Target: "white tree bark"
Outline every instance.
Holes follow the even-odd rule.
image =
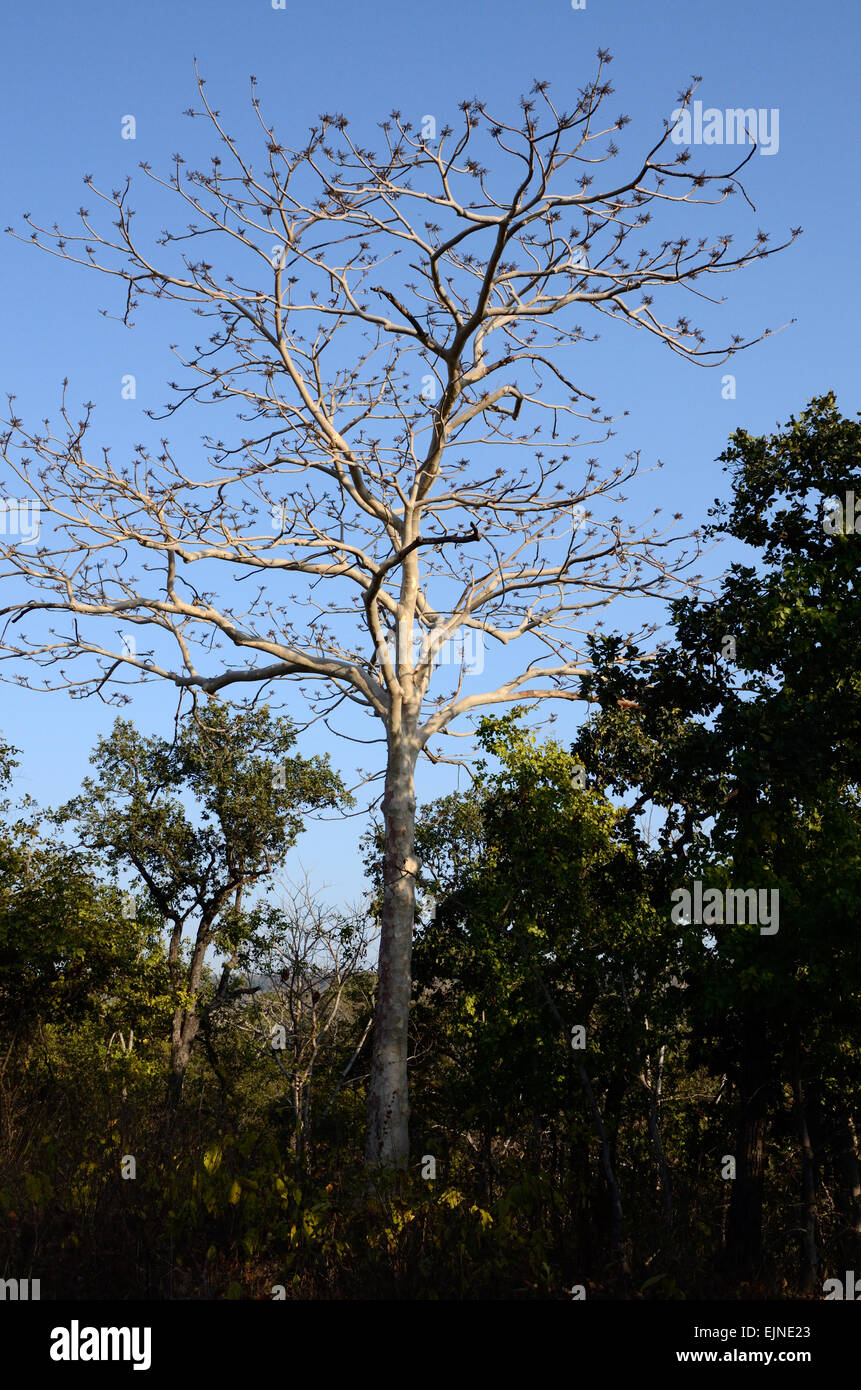
[[[623,487],[638,471],[637,456],[600,474],[595,458],[575,468],[584,420],[600,442],[610,439],[612,420],[572,378],[569,350],[587,340],[579,317],[596,313],[654,336],[685,360],[717,365],[750,342],[708,348],[703,333],[677,312],[680,290],[704,300],[703,281],[774,253],[757,228],[748,251],[730,251],[730,236],[690,239],[664,225],[647,248],[651,217],[722,201],[741,186],[735,170],[687,174],[687,152],[668,145],[669,125],[628,173],[598,180],[626,118],[601,126],[609,55],[600,53],[597,73],[570,112],[559,113],[540,83],[512,123],[492,117],[478,101],[462,106],[463,126],[430,143],[396,112],[382,125],[384,149],[378,156],[352,137],[342,116],[323,116],[299,149],[285,147],[258,113],[265,154],[256,168],[231,137],[200,86],[201,116],[220,144],[208,173],[176,165],[165,179],[142,166],[156,193],[182,205],[182,231],[164,233],[152,251],[136,237],[126,186],[107,194],[86,183],[111,216],[111,229],[101,233],[84,207],[79,232],[62,234],[27,217],[27,243],[120,280],[127,324],[141,296],[179,301],[215,323],[207,344],[176,353],[184,373],[162,420],[190,403],[238,409],[239,439],[206,436],[207,468],[179,466],[167,439],[118,466],[89,442],[91,407],[75,420],[63,399],[60,429],[27,430],[11,408],[0,444],[6,497],[22,491],[42,509],[38,547],[0,536],[0,557],[25,593],[5,607],[0,651],[31,684],[124,701],[132,681],[166,680],[185,693],[271,689],[272,682],[299,682],[315,717],[328,719],[345,701],[375,716],[385,742],[386,876],[367,1151],[371,1162],[402,1165],[408,1160],[407,1037],[414,885],[414,771],[419,754],[445,760],[437,740],[470,734],[452,724],[500,702],[577,700],[596,612],[621,595],[662,595],[685,574],[700,548],[680,555],[671,527],[622,523]],[[442,652],[457,632],[475,633],[504,653],[520,638],[527,654],[495,686],[474,688],[461,668],[440,691]],[[468,148],[477,141],[502,167],[493,178]],[[662,320],[652,303],[674,289],[672,319]],[[210,586],[218,569],[233,582],[220,602]],[[280,522],[261,530],[256,503]]]
[[[385,842],[383,870],[384,887],[372,1069],[370,1085],[366,1156],[370,1164],[401,1167],[407,1162],[409,1151],[408,1049],[412,943],[415,917],[415,767],[418,750],[416,733],[409,729],[390,736],[383,807]]]

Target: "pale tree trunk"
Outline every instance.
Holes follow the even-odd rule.
[[[403,731],[390,734],[383,806],[385,837],[383,876],[383,902],[371,1074],[368,1101],[367,1161],[370,1166],[405,1168],[409,1157],[409,1112],[407,1068],[412,944],[415,913],[415,768],[419,745],[414,733]]]
[[[302,1094],[302,1082],[297,1074],[293,1079],[291,1086],[293,1107],[295,1112],[295,1127],[293,1139],[293,1152],[299,1165],[303,1160],[303,1117]]]
[[[819,1273],[819,1256],[817,1236],[817,1215],[816,1192],[817,1180],[815,1155],[809,1132],[806,1101],[798,1061],[796,1065],[793,1087],[797,1127],[801,1158],[801,1223],[800,1227],[801,1245],[801,1279],[802,1293],[811,1294],[817,1286]]]
[[[172,1106],[177,1107],[181,1100],[185,1076],[190,1060],[193,1047],[201,1026],[201,1017],[195,1004],[191,1009],[181,1004],[175,1008],[172,1019],[169,1091],[169,1099]],[[183,984],[190,998],[196,1001],[205,958],[206,949],[210,939],[210,922],[206,921],[199,929],[186,982],[181,981],[178,968],[178,942],[176,932],[172,946],[177,947],[172,953],[171,969],[174,985]]]
[[[657,1164],[662,1194],[664,1217],[667,1227],[672,1227],[674,1220],[672,1190],[662,1143],[660,1113],[663,1073],[666,1047],[662,1045],[658,1050],[656,1065],[645,1067],[640,1079],[648,1094],[648,1125]]]

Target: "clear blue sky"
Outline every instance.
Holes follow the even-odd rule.
[[[611,450],[641,449],[645,465],[661,457],[666,468],[647,476],[634,496],[640,514],[662,504],[697,525],[725,483],[716,459],[732,429],[770,430],[814,395],[833,387],[844,414],[859,410],[857,326],[861,318],[861,279],[857,273],[859,210],[859,17],[851,5],[783,0],[692,5],[689,0],[591,0],[579,11],[566,0],[439,0],[431,6],[382,0],[371,6],[328,0],[274,10],[269,0],[62,4],[50,0],[35,6],[14,5],[4,15],[3,135],[0,151],[3,226],[29,211],[40,221],[67,223],[84,198],[83,173],[111,188],[144,159],[161,169],[188,136],[182,110],[196,103],[191,59],[196,55],[211,98],[239,132],[247,116],[249,74],[255,73],[263,109],[287,141],[327,110],[341,110],[369,131],[396,106],[416,121],[429,112],[442,124],[473,94],[510,113],[536,77],[549,80],[561,107],[591,75],[599,45],[614,53],[612,109],[631,115],[624,148],[641,153],[655,140],[692,72],[704,77],[698,95],[706,106],[779,109],[779,151],[753,157],[745,179],[757,213],[738,205],[715,213],[713,228],[734,230],[742,242],[758,224],[778,238],[800,223],[806,234],[791,250],[752,270],[720,281],[729,298],[721,324],[749,335],[796,317],[796,325],[714,371],[696,370],[642,335],[617,335],[594,352],[582,347],[582,383],[613,410],[630,412]],[[30,421],[55,412],[61,378],[70,375],[73,399],[98,403],[98,437],[121,449],[157,434],[142,410],[166,400],[168,326],[151,307],[133,333],[98,316],[111,297],[99,278],[39,255],[7,237],[1,240],[4,323],[0,349],[0,389],[17,391],[19,412]],[[57,804],[76,791],[95,737],[111,725],[115,713],[96,700],[72,701],[65,694],[30,696],[7,685],[0,688],[0,730],[26,753],[17,784],[46,804]],[[360,822],[310,828],[300,847],[301,859],[342,898],[358,895],[363,881],[356,846]],[[168,731],[177,699],[172,689],[153,688],[128,712],[145,729]],[[428,770],[420,791],[426,799],[452,784],[445,770]],[[327,747],[349,777],[353,748],[317,738],[310,747]],[[138,401],[121,402],[118,381],[123,372],[137,376]],[[722,399],[721,374],[732,369],[737,379],[736,400]],[[137,121],[136,141],[121,140],[121,118],[131,113]],[[579,715],[565,706],[556,729],[571,732]],[[179,442],[197,448],[192,420]]]

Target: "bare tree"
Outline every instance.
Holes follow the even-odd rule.
[[[190,403],[234,406],[236,439],[204,434],[205,468],[181,464],[167,440],[121,464],[91,445],[92,405],[76,420],[63,398],[60,424],[29,431],[11,408],[2,446],[12,485],[38,500],[46,532],[37,548],[5,543],[6,575],[26,579],[27,591],[5,607],[4,656],[47,672],[12,677],[32,686],[122,700],[129,681],[163,679],[194,695],[290,680],[304,687],[315,719],[357,704],[381,722],[384,743],[385,882],[367,1142],[369,1163],[401,1166],[408,1158],[407,1037],[415,890],[414,777],[418,757],[446,758],[438,740],[469,712],[504,702],[577,700],[583,638],[598,611],[619,595],[652,596],[688,575],[698,545],[684,551],[662,523],[626,524],[615,510],[639,458],[603,472],[594,458],[575,468],[580,428],[608,440],[613,422],[574,379],[575,346],[590,341],[580,321],[586,309],[641,330],[689,362],[713,365],[750,343],[737,335],[718,348],[684,315],[683,295],[712,303],[702,284],[774,253],[763,232],[737,252],[728,233],[709,239],[649,224],[728,199],[755,147],[728,174],[689,173],[690,152],[670,144],[670,123],[625,174],[602,169],[619,154],[614,138],[628,118],[603,119],[610,55],[600,51],[596,73],[569,111],[560,111],[539,82],[512,123],[496,118],[478,99],[462,102],[457,128],[417,130],[396,111],[380,127],[381,152],[364,147],[341,115],[321,115],[301,149],[283,145],[251,96],[266,155],[255,168],[198,85],[202,107],[186,113],[213,129],[222,147],[206,170],[188,168],[179,154],[164,178],[141,166],[161,196],[185,209],[187,229],[163,232],[150,251],[136,235],[128,188],[91,192],[114,221],[104,232],[84,207],[74,234],[28,221],[31,241],[52,254],[119,279],[129,325],[142,295],[176,302],[215,322],[209,340],[176,354],[184,371],[160,420]],[[495,645],[505,670],[483,685],[461,665],[440,681],[447,646],[458,634]],[[220,564],[228,578],[252,581],[217,596],[212,586]],[[100,636],[116,624],[139,642]],[[520,638],[520,664],[507,666],[507,649]],[[667,319],[653,305],[658,290],[666,296]],[[275,529],[260,522],[261,507],[276,519]]]
[[[267,918],[266,929],[259,933],[247,958],[256,990],[252,1004],[240,1012],[240,1029],[257,1037],[287,1082],[295,1121],[294,1150],[298,1160],[305,1163],[312,1129],[312,1094],[321,1058],[329,1062],[346,1037],[348,1056],[325,1097],[327,1113],[337,1095],[356,1080],[355,1068],[370,1033],[373,1016],[372,977],[367,956],[377,937],[369,915],[359,906],[344,914],[327,906],[306,876],[299,882],[282,881],[280,902]]]

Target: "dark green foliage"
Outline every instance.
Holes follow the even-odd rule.
[[[267,884],[310,808],[344,803],[342,785],[322,760],[295,757],[292,730],[260,710],[229,717],[215,702],[173,742],[143,738],[124,720],[95,752],[96,775],[63,814],[81,827],[80,849],[50,839],[30,806],[10,811],[0,838],[0,1188],[7,1272],[43,1274],[43,1295],[228,1298],[569,1298],[575,1285],[606,1298],[821,1297],[824,1279],[861,1266],[858,1129],[861,1119],[861,637],[857,585],[861,536],[822,526],[829,498],[861,491],[861,428],[825,396],[771,437],[735,433],[723,458],[731,477],[730,501],[713,509],[710,533],[752,546],[750,563],[733,563],[715,593],[674,603],[671,638],[652,658],[612,636],[592,640],[593,673],[582,685],[591,710],[570,747],[526,732],[521,709],[480,723],[481,757],[470,788],[422,808],[416,832],[420,921],[413,958],[411,1170],[394,1178],[364,1171],[361,1150],[374,974],[363,954],[370,923],[355,914],[241,899],[243,889]],[[779,893],[779,930],[673,920],[672,894],[698,879],[706,889],[755,888]],[[202,1041],[190,1054],[181,1107],[166,1110],[160,1081],[169,1064],[168,1026],[178,1007],[206,1022]],[[145,886],[128,921],[117,884],[99,873],[131,865]],[[380,842],[366,839],[372,921],[379,904]],[[192,981],[185,923],[211,954]],[[287,1042],[276,1058],[267,1038],[280,1022]],[[0,775],[9,780],[15,752],[0,745]],[[246,980],[262,971],[274,984],[252,995]],[[121,1157],[136,1156],[136,1180],[122,1180]],[[272,763],[283,765],[282,788],[272,788]]]

